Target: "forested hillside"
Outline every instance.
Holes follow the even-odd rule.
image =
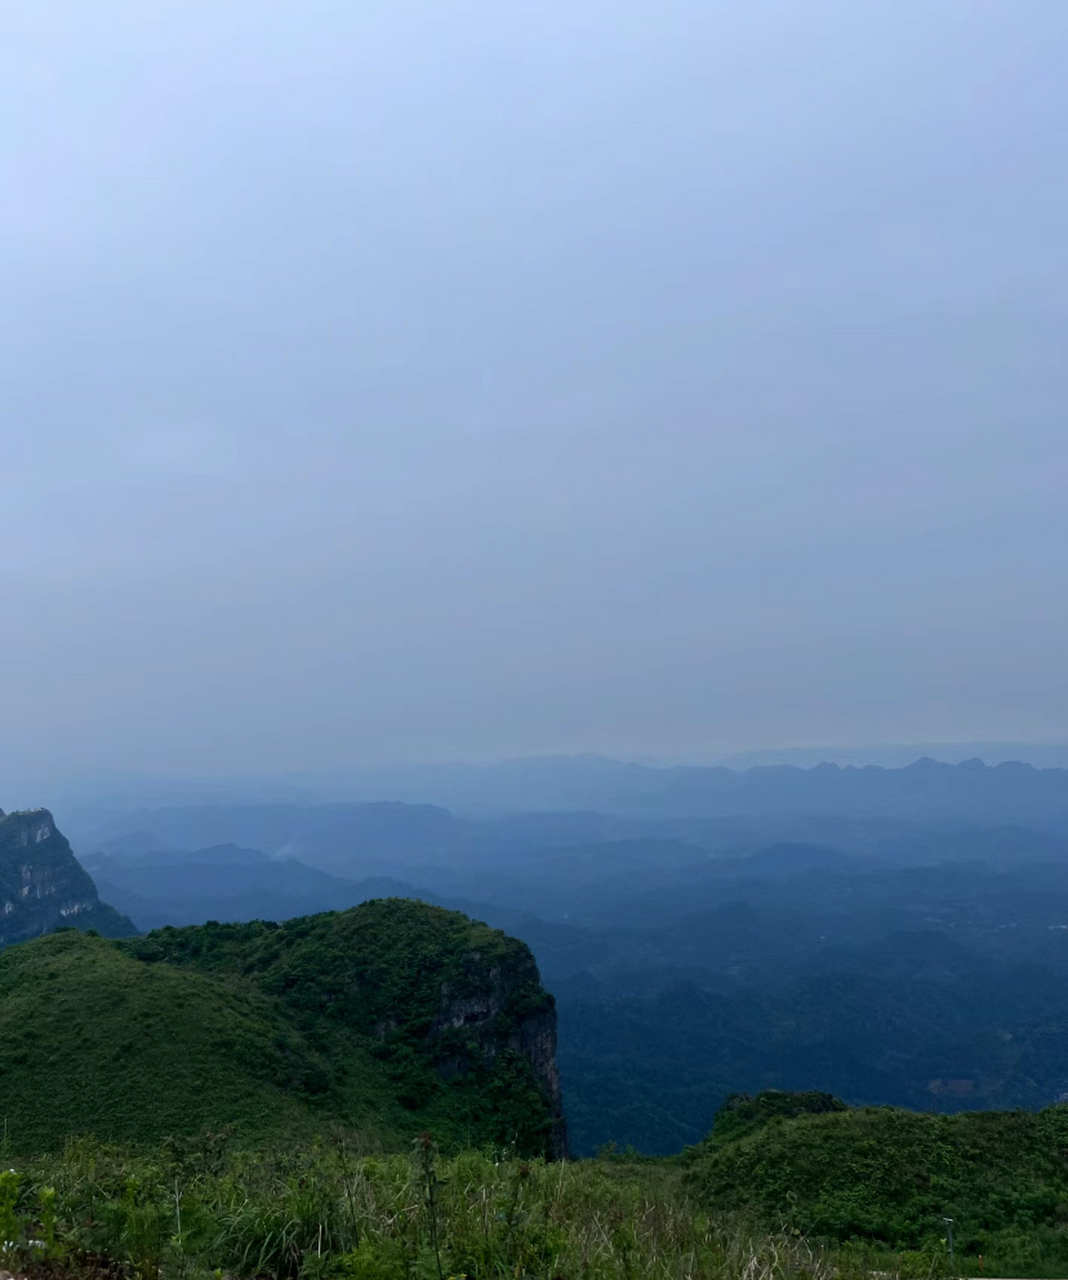
[[[67,930],[0,953],[0,1107],[12,1151],[57,1146],[74,1133],[143,1142],[232,1124],[247,1141],[314,1135],[338,1124],[360,1129],[383,1144],[400,1143],[429,1125],[445,1145],[511,1144],[525,1154],[563,1154],[566,1144],[555,1063],[556,1013],[525,945],[459,915],[414,902],[378,899],[347,912],[295,919],[287,924],[207,925],[115,942]]]
[[[1068,1267],[1068,1105],[1036,1112],[972,1112],[953,1116],[924,1114],[889,1108],[848,1109],[828,1094],[778,1094],[732,1097],[720,1111],[710,1137],[686,1154],[687,1182],[700,1201],[721,1211],[743,1211],[770,1230],[785,1228],[828,1243],[911,1251],[934,1257],[947,1253],[950,1228],[961,1269],[968,1275],[986,1268],[995,1275],[1062,1275]]]

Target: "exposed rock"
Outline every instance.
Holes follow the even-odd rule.
[[[551,1155],[556,1159],[567,1159],[568,1147],[559,1073],[556,1063],[557,1021],[555,1002],[548,996],[529,1011],[517,1011],[515,1006],[523,1007],[522,993],[530,991],[532,985],[540,988],[540,978],[532,955],[523,947],[524,959],[514,967],[492,966],[486,975],[487,984],[480,993],[452,996],[448,986],[443,987],[441,1011],[432,1023],[429,1039],[434,1042],[448,1032],[465,1031],[479,1045],[480,1057],[490,1061],[506,1049],[528,1060],[539,1085],[550,1102],[552,1119]],[[468,1054],[455,1054],[439,1060],[438,1069],[446,1079],[467,1069],[471,1066]],[[505,1036],[501,1036],[502,1023],[509,1028]]]
[[[215,976],[236,974],[268,996],[282,1015],[324,1055],[318,1106],[329,1107],[333,1079],[347,1079],[368,1049],[395,1107],[395,1122],[402,1130],[423,1129],[474,1145],[512,1146],[522,1154],[565,1157],[567,1146],[555,1060],[557,1008],[542,984],[533,955],[525,944],[464,915],[416,900],[374,899],[346,911],[292,919],[279,924],[264,921],[159,930],[117,946],[141,962],[199,969]],[[342,1114],[350,1105],[339,1093],[335,1098]]]
[[[521,1022],[518,1031],[519,1051],[530,1061],[536,1076],[542,1084],[551,1100],[553,1121],[552,1142],[554,1159],[566,1159],[569,1153],[559,1072],[556,1062],[557,1032],[557,1018],[554,1003],[551,1008],[528,1017]]]
[[[0,816],[0,948],[69,925],[95,930],[106,936],[125,936],[138,932],[131,921],[100,901],[94,881],[76,860],[65,837],[57,830],[50,811],[40,808]]]

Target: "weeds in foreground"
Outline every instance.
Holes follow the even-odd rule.
[[[846,1280],[871,1274],[871,1260],[823,1253],[788,1233],[768,1235],[751,1231],[740,1221],[702,1212],[687,1198],[677,1169],[661,1163],[606,1161],[552,1164],[473,1152],[442,1160],[428,1134],[418,1138],[410,1155],[360,1155],[351,1140],[336,1135],[333,1141],[288,1151],[226,1151],[224,1138],[172,1145],[151,1155],[131,1153],[86,1140],[70,1142],[61,1157],[41,1159],[0,1175],[0,1228],[4,1253],[0,1267],[41,1277],[121,1275],[133,1280],[252,1280],[587,1280]],[[938,1258],[914,1258],[909,1265],[917,1280],[945,1272]]]

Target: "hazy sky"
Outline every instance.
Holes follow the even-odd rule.
[[[3,580],[1,769],[9,774],[101,768],[253,770],[594,749],[680,756],[794,743],[1068,735],[1068,4],[1063,0],[272,0],[25,0],[0,13],[0,380],[3,414],[0,574]]]

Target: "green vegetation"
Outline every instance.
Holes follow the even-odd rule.
[[[298,1075],[314,1061],[305,1045],[266,998],[219,981],[169,968],[138,965],[123,955],[112,942],[69,930],[5,950],[0,956],[0,1104],[11,1148],[28,1152],[61,1144],[71,1133],[92,1133],[114,1140],[149,1140],[233,1121],[253,1139],[279,1127],[310,1132],[313,1119]]]
[[[0,952],[0,1269],[45,1280],[394,1280],[645,1280],[863,1280],[875,1273],[917,1278],[981,1275],[1068,1277],[1068,1108],[941,1115],[886,1108],[851,1108],[826,1092],[736,1094],[720,1109],[709,1137],[680,1156],[658,1160],[607,1152],[598,1160],[551,1163],[562,1136],[553,1059],[556,1013],[526,946],[461,914],[392,898],[279,925],[262,922],[175,929],[118,941],[65,929]],[[956,1255],[951,1258],[946,1219],[953,1219]]]
[[[556,1016],[526,946],[457,914],[409,901],[380,899],[350,910],[287,922],[172,929],[119,943],[67,930],[0,953],[0,1107],[12,1151],[56,1150],[71,1133],[145,1144],[230,1123],[244,1142],[307,1138],[337,1123],[397,1146],[428,1126],[447,1148],[509,1142],[524,1156],[559,1152],[562,1137],[552,1064]]]
[[[1068,1105],[1037,1112],[974,1112],[950,1116],[885,1108],[848,1109],[826,1095],[764,1094],[754,1099],[734,1098],[724,1107],[710,1137],[687,1154],[686,1184],[705,1206],[748,1215],[760,1225],[859,1250],[906,1250],[933,1256],[946,1249],[947,1218],[952,1218],[958,1260],[966,1271],[977,1271],[982,1256],[986,1273],[1003,1276],[1068,1276]]]
[[[732,1095],[717,1113],[713,1130],[706,1141],[718,1147],[727,1142],[734,1142],[762,1129],[776,1119],[791,1119],[803,1115],[848,1111],[845,1103],[830,1094],[818,1091],[794,1092],[766,1090],[753,1097],[743,1094]]]
[[[22,1163],[0,1177],[0,1235],[11,1244],[0,1254],[0,1267],[47,1276],[97,1276],[187,1280],[227,1277],[281,1280],[504,1280],[735,1280],[869,1280],[857,1262],[825,1256],[795,1237],[752,1233],[730,1217],[708,1215],[691,1204],[676,1168],[664,1162],[591,1161],[549,1164],[469,1151],[444,1160],[427,1136],[400,1154],[371,1153],[344,1139],[253,1152],[227,1149],[221,1135],[206,1135],[198,1141],[172,1142],[153,1152],[132,1153],[85,1141],[69,1144],[62,1155]],[[930,1260],[924,1260],[923,1277],[932,1275]]]
[[[1037,1114],[917,1115],[886,1109],[849,1110],[825,1094],[732,1098],[713,1136],[683,1157],[656,1160],[614,1155],[573,1163],[524,1160],[499,1147],[442,1154],[429,1132],[405,1144],[338,1128],[314,1138],[250,1145],[225,1128],[133,1148],[74,1138],[59,1152],[3,1159],[0,1192],[0,1268],[41,1277],[128,1277],[132,1280],[255,1280],[491,1280],[736,1280],[869,1280],[873,1274],[928,1280],[966,1275],[1068,1276],[1065,1221],[1068,1107]],[[955,1218],[957,1255],[950,1257],[944,1218]]]

